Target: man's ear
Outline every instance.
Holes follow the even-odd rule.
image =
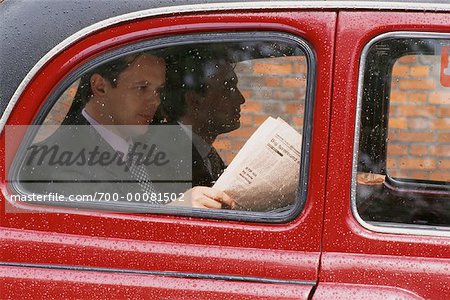
[[[90,80],[91,88],[93,95],[98,97],[102,97],[105,95],[107,86],[106,88],[107,83],[105,78],[104,78],[100,75],[96,73],[92,75]]]

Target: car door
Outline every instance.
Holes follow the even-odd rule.
[[[366,298],[382,298],[441,299],[449,296],[449,239],[448,188],[449,170],[445,162],[448,156],[448,141],[444,134],[448,128],[448,89],[445,84],[446,49],[450,32],[448,12],[363,11],[342,11],[339,16],[336,45],[336,63],[330,147],[328,184],[322,264],[320,279],[314,298],[325,299],[337,294]],[[337,84],[339,78],[344,84]]]
[[[2,147],[5,153],[1,163],[5,171],[2,175],[1,250],[2,293],[11,297],[28,295],[35,297],[121,297],[223,299],[307,299],[318,278],[325,190],[332,67],[336,13],[331,11],[278,9],[271,5],[255,8],[237,3],[225,6],[221,9],[205,5],[152,9],[120,16],[98,23],[75,34],[49,52],[26,77],[11,99],[2,117]],[[46,200],[21,189],[9,175],[24,158],[19,155],[30,141],[27,131],[31,126],[42,126],[61,117],[65,97],[73,97],[78,76],[91,65],[109,57],[143,49],[166,49],[206,43],[222,43],[225,47],[249,41],[265,45],[273,42],[279,54],[275,63],[257,60],[272,57],[259,55],[252,66],[258,72],[258,81],[275,88],[269,100],[257,100],[258,90],[252,89],[253,83],[240,78],[242,91],[247,103],[242,106],[241,128],[226,139],[217,139],[215,146],[224,157],[232,157],[235,143],[241,146],[266,115],[286,115],[291,125],[300,124],[302,139],[300,172],[296,201],[290,209],[271,213],[249,212],[217,212],[192,210],[178,211],[132,211],[116,207],[112,210],[86,205],[75,199],[69,206],[53,202],[49,204]],[[283,44],[301,49],[301,58],[284,55]],[[298,65],[286,64],[285,59],[295,59]],[[87,186],[80,185],[80,196]],[[47,200],[55,195],[47,195]]]

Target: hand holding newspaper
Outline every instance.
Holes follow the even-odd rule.
[[[275,119],[270,116],[255,132],[244,145],[225,171],[219,178],[213,187],[225,192],[233,198],[237,204],[236,209],[258,211],[267,211],[286,206],[294,202],[299,180],[302,135],[280,118]]]

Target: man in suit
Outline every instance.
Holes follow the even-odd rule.
[[[230,132],[240,127],[240,106],[246,101],[237,87],[238,79],[235,73],[233,64],[225,51],[203,47],[188,47],[182,49],[183,55],[174,54],[167,58],[168,70],[163,100],[160,108],[160,112],[169,124],[178,124],[192,142],[192,185],[212,186],[224,170],[225,165],[213,145],[218,135]]]
[[[160,103],[160,92],[165,82],[165,62],[163,58],[144,52],[129,55],[106,63],[85,74],[81,80],[71,111],[63,124],[73,126],[61,126],[54,134],[44,141],[30,147],[24,163],[22,177],[29,181],[31,187],[45,193],[56,192],[67,194],[92,194],[99,192],[126,194],[135,192],[156,193],[155,185],[151,181],[148,173],[141,163],[136,163],[135,158],[139,155],[142,163],[142,155],[152,152],[137,148],[143,144],[134,143],[138,136],[145,133]],[[174,201],[171,205],[181,205],[204,208],[219,208],[233,205],[232,200],[224,193],[208,187],[195,187],[182,195],[183,203]],[[164,159],[160,159],[159,163],[164,163]],[[43,182],[39,182],[39,178],[44,178]],[[60,184],[54,184],[58,181],[64,181]]]

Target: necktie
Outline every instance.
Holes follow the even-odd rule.
[[[213,146],[211,149],[207,156],[208,159],[211,167],[211,176],[213,181],[216,181],[222,173],[224,169],[224,165],[222,160]]]
[[[128,159],[131,159],[131,163],[129,169],[130,173],[135,180],[137,181],[143,192],[149,194],[150,197],[152,192],[154,194],[156,193],[156,189],[151,181],[149,174],[148,174],[146,169],[142,162],[144,159],[143,157],[140,162],[139,160],[138,162],[138,155],[132,155],[132,157]],[[133,148],[133,144],[131,144],[129,148],[128,155],[130,155],[131,151]]]

